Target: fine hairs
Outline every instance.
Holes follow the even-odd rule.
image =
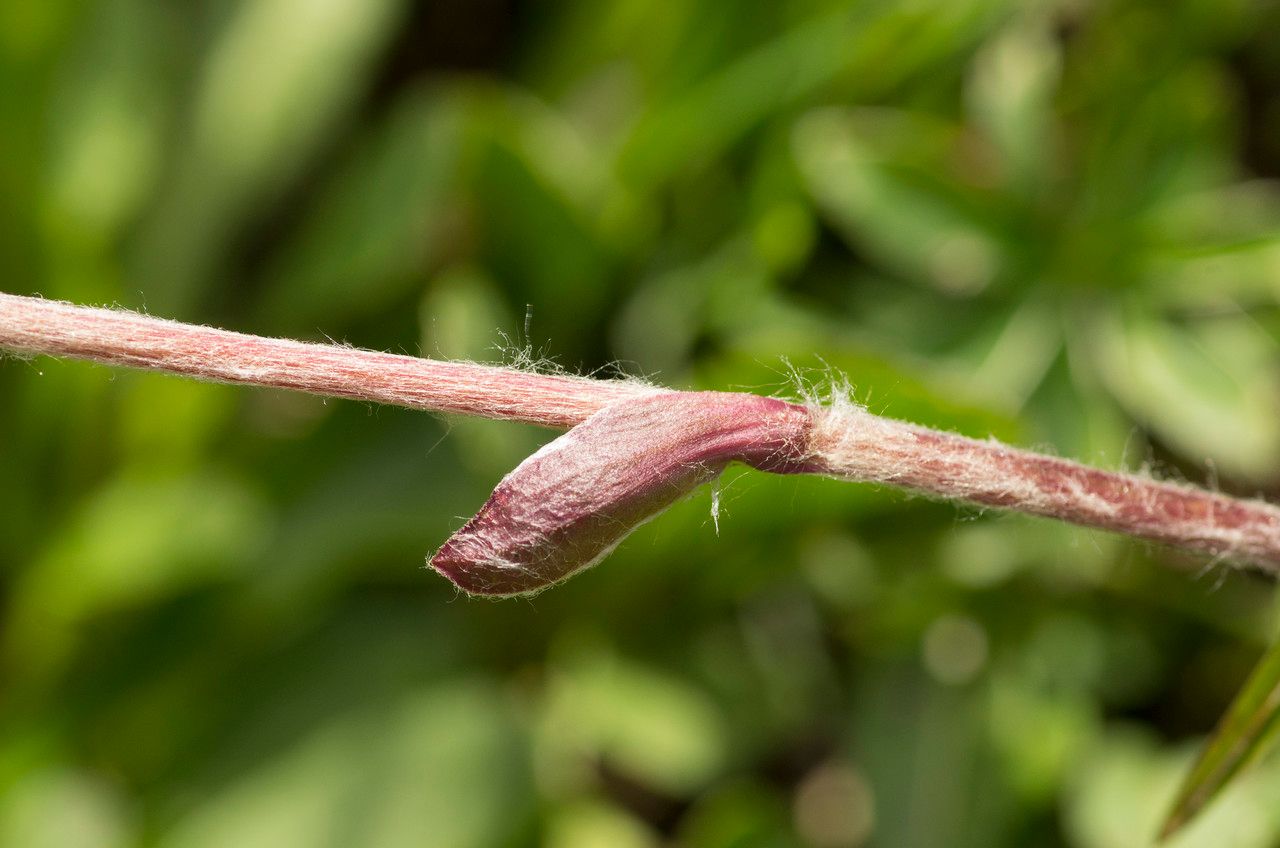
[[[674,391],[638,381],[594,379],[461,362],[450,362],[253,336],[130,313],[0,293],[0,349],[22,355],[45,354],[184,375],[202,380],[263,386],[569,429],[510,472],[477,515],[442,546],[430,563],[468,593],[486,595],[526,594],[540,590],[599,561],[635,528],[736,461],[776,473],[806,473],[899,486],[931,496],[1038,515],[1163,543],[1280,574],[1280,507],[1087,465],[877,416],[856,403],[839,380],[827,399],[810,397],[799,403],[741,393]]]

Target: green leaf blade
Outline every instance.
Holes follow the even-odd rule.
[[[1280,642],[1276,642],[1265,654],[1215,730],[1179,790],[1175,803],[1160,832],[1160,841],[1168,840],[1209,804],[1247,766],[1268,750],[1280,735]]]

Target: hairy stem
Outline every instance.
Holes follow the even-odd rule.
[[[179,374],[208,381],[273,387],[421,409],[519,421],[560,428],[574,426],[612,402],[653,390],[640,384],[531,373],[464,362],[449,362],[328,345],[267,338],[176,322],[125,311],[85,307],[54,301],[0,293],[0,347],[11,351],[80,358],[107,364]]]
[[[1101,470],[1068,460],[1013,448],[995,441],[982,441],[875,416],[858,407],[818,411],[810,444],[812,456],[805,470],[846,479],[887,483],[945,498],[1034,514],[1165,543],[1233,561],[1253,563],[1280,574],[1280,508],[1260,500],[1247,500],[1136,475]]]
[[[315,394],[569,428],[617,402],[669,391],[636,383],[528,373],[520,370],[365,351],[348,347],[270,339],[132,314],[0,293],[0,347],[14,352],[74,357],[110,364],[180,374],[204,380],[286,388]],[[1072,462],[879,417],[853,406],[795,410],[807,418],[785,436],[790,452],[770,469],[822,474],[849,480],[883,482],[945,498],[1030,513],[1122,533],[1258,566],[1280,574],[1280,508],[1261,501],[1245,500],[1134,475],[1104,471]]]

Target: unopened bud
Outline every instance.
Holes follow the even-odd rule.
[[[635,528],[718,474],[733,460],[764,470],[784,473],[801,470],[809,439],[810,417],[805,407],[751,394],[664,392],[615,402],[534,453],[503,479],[479,513],[458,530],[430,560],[432,566],[468,593],[495,596],[524,594],[538,591],[598,562]]]

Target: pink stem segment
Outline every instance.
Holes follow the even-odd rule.
[[[853,406],[819,408],[794,406],[782,419],[789,431],[776,434],[790,453],[757,463],[747,446],[734,445],[716,460],[743,460],[770,470],[821,474],[849,480],[889,483],[944,498],[1025,512],[1175,545],[1185,549],[1260,566],[1272,573],[1280,573],[1280,508],[1262,501],[1241,499],[1128,474],[1103,471],[1072,462],[879,417]],[[323,395],[568,428],[615,404],[661,393],[673,398],[689,396],[635,383],[527,373],[519,370],[364,351],[347,347],[263,338],[108,309],[89,308],[28,297],[0,294],[0,350],[71,357],[178,374],[205,380],[285,388]],[[672,414],[692,416],[677,403]]]
[[[1253,563],[1273,573],[1280,573],[1280,508],[1264,501],[1240,499],[1189,486],[1157,481],[1144,476],[1106,471],[1067,460],[1016,449],[993,440],[982,441],[876,416],[857,407],[816,411],[806,471],[852,480],[882,482],[949,499],[1024,512],[1164,543],[1232,561]]]
[[[54,301],[0,293],[0,349],[92,360],[101,363],[179,374],[207,381],[264,386],[421,409],[519,421],[560,428],[572,427],[612,402],[654,390],[641,384],[531,373],[464,362],[450,362],[361,350],[344,346],[273,339],[171,321],[125,311],[85,307]]]

